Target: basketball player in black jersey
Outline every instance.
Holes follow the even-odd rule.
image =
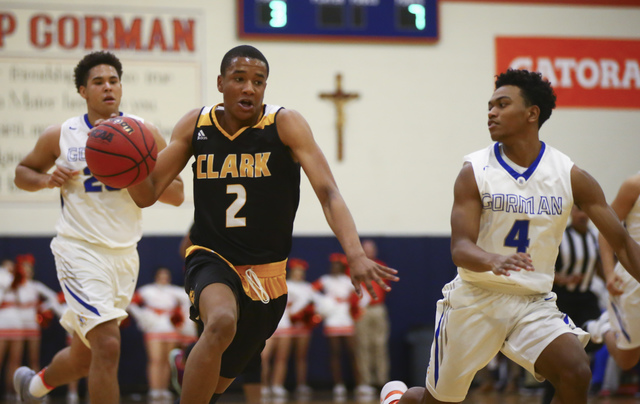
[[[218,89],[223,95],[223,104],[191,110],[175,126],[169,146],[160,154],[154,171],[144,182],[128,189],[139,207],[150,206],[193,156],[195,220],[186,261],[185,288],[192,302],[192,318],[203,323],[204,331],[187,360],[183,381],[181,403],[193,404],[214,402],[240,373],[253,356],[260,353],[266,340],[275,330],[286,305],[285,267],[291,244],[293,223],[299,200],[300,166],[304,170],[320,202],[328,223],[340,242],[348,258],[353,285],[360,296],[362,282],[375,297],[371,282],[377,282],[385,291],[390,289],[382,280],[397,280],[396,271],[376,263],[365,256],[353,219],[340,193],[324,155],[315,141],[308,123],[298,112],[262,103],[270,69],[266,57],[254,47],[243,45],[232,49],[224,56],[217,82]]]

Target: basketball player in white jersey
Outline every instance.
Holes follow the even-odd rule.
[[[623,370],[628,370],[634,367],[640,360],[640,283],[630,275],[620,263],[616,264],[613,249],[601,236],[600,241],[601,254],[606,283],[610,298],[607,311],[596,321],[588,322],[586,327],[595,342],[604,342],[610,354]],[[620,220],[625,222],[627,230],[633,239],[640,242],[640,172],[625,180],[611,206]]]
[[[55,258],[58,276],[68,307],[60,322],[73,335],[71,345],[57,353],[50,364],[36,375],[34,371],[26,367],[19,368],[13,376],[20,402],[39,402],[53,388],[89,375],[89,392],[92,403],[116,403],[120,401],[117,377],[120,349],[119,323],[128,316],[125,310],[135,290],[139,267],[139,261],[136,246],[142,234],[141,223],[141,211],[132,200],[127,190],[107,187],[92,177],[85,160],[84,151],[88,133],[96,123],[114,116],[123,114],[119,109],[122,93],[122,64],[112,53],[99,51],[88,54],[77,65],[74,72],[77,91],[86,100],[87,114],[69,119],[64,124],[49,126],[39,138],[34,148],[16,167],[15,185],[28,192],[59,186],[62,200],[62,213],[56,227],[57,235],[50,244]],[[175,178],[159,200],[174,205],[180,205],[184,198],[181,178]],[[156,127],[146,122],[147,126],[153,133],[160,150],[167,145]]]
[[[500,351],[540,380],[548,379],[556,389],[554,403],[585,404],[591,376],[588,358],[583,348],[590,335],[575,326],[568,317],[557,309],[555,294],[551,292],[554,276],[554,265],[568,216],[574,203],[586,213],[611,245],[625,267],[640,279],[640,246],[633,241],[607,203],[600,186],[589,174],[579,168],[565,155],[539,140],[539,127],[550,117],[556,98],[550,85],[540,74],[521,70],[509,70],[497,77],[495,91],[488,104],[488,127],[494,144],[467,156],[454,188],[454,202],[451,216],[452,234],[451,248],[453,261],[458,267],[458,276],[443,288],[443,297],[437,304],[435,331],[425,387],[415,387],[409,390],[400,382],[388,382],[381,394],[381,402],[419,403],[462,402],[465,398],[474,375]]]

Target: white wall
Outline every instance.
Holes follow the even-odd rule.
[[[460,168],[463,155],[487,145],[490,139],[486,126],[486,103],[492,92],[495,69],[494,37],[499,36],[535,36],[625,38],[640,39],[640,8],[490,4],[463,3],[442,1],[440,5],[440,40],[430,45],[306,43],[250,41],[268,57],[271,69],[265,102],[299,110],[308,120],[332,167],[341,190],[354,216],[361,233],[373,235],[448,235],[453,182]],[[570,156],[600,182],[609,200],[613,198],[622,180],[638,170],[637,153],[640,148],[640,110],[573,109],[558,108],[541,130],[541,138]],[[182,0],[177,7],[174,0],[137,1],[135,11],[196,15],[199,32],[197,51],[183,68],[196,64],[196,89],[192,75],[183,78],[187,94],[186,99],[143,115],[151,121],[166,120],[168,116],[179,116],[191,108],[222,101],[214,85],[220,59],[229,48],[245,42],[237,38],[235,0]],[[17,198],[0,200],[0,234],[52,234],[59,210],[56,197],[42,198],[25,193]],[[189,226],[193,204],[189,201],[179,208],[156,206],[145,211],[145,234],[183,234]],[[335,113],[333,104],[318,97],[318,93],[333,90],[337,72],[343,73],[343,90],[360,93],[360,98],[346,104],[345,161],[336,161]],[[304,178],[301,203],[296,224],[296,234],[330,234],[314,193]],[[39,2],[23,0],[14,7],[73,8],[94,3],[64,0]],[[125,67],[134,62],[160,69],[166,61],[137,55],[122,56]],[[130,1],[112,0],[108,7],[97,11],[129,10]],[[71,66],[82,56],[82,51],[65,55]],[[0,155],[9,147],[7,137],[0,137]],[[15,55],[0,49],[0,62]],[[168,94],[156,98],[160,105],[173,97]],[[0,122],[10,118],[0,108]],[[60,122],[73,114],[69,113],[52,122]],[[13,83],[0,82],[3,91]],[[125,79],[125,99],[130,96]],[[37,119],[26,113],[22,119]]]

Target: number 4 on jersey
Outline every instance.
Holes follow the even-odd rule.
[[[526,251],[529,246],[530,241],[528,237],[529,227],[530,220],[516,220],[514,224],[505,239],[504,245],[508,247],[512,247],[516,248],[518,252],[526,253]]]

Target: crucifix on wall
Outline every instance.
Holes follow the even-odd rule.
[[[337,116],[336,119],[337,141],[337,153],[338,161],[342,161],[343,157],[343,128],[345,120],[343,107],[348,101],[359,98],[359,93],[347,93],[342,90],[342,75],[338,72],[336,75],[336,90],[331,93],[320,93],[320,98],[332,101],[336,107]]]

